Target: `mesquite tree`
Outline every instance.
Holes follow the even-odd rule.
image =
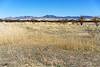
[[[3,22],[2,18],[1,20],[0,18],[0,22]]]
[[[99,26],[98,21],[97,19],[99,18],[95,17],[92,19],[96,26]]]
[[[83,15],[82,17],[81,15],[79,20],[81,25],[83,25],[84,19]]]

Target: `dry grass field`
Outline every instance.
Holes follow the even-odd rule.
[[[11,22],[6,23],[2,22],[1,24],[0,22],[0,67],[100,67],[100,57],[99,59],[100,53],[100,31],[100,27],[96,27],[95,25],[91,24],[84,24],[83,26],[75,24],[65,23],[54,23],[46,22],[28,23],[30,22],[22,23],[15,22],[13,23],[9,23]]]

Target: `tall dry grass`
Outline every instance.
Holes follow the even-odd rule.
[[[86,51],[84,50],[89,51],[87,50],[93,51],[97,49],[98,48],[100,48],[96,45],[96,41],[88,32],[84,32],[83,28],[85,27],[78,25],[67,24],[66,22],[66,24],[54,23],[42,23],[44,22],[38,23],[29,23],[25,22],[27,23],[0,23],[0,44],[3,45],[8,45],[23,46],[33,47],[36,46],[52,46],[63,49],[70,50],[79,50]]]

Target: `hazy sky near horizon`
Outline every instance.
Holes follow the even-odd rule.
[[[87,15],[96,16],[100,16],[100,0],[0,0],[0,17],[16,16],[37,16],[50,15],[65,16],[74,16]]]

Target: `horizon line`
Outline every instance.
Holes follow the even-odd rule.
[[[96,16],[98,15],[71,15],[61,16],[55,15],[51,15],[47,14],[49,15],[36,16],[32,15],[26,15],[14,16],[8,16],[0,17],[1,18],[14,17],[22,17],[26,16],[39,17],[50,16],[63,17],[75,17],[86,16],[99,17],[100,17],[100,15]]]

